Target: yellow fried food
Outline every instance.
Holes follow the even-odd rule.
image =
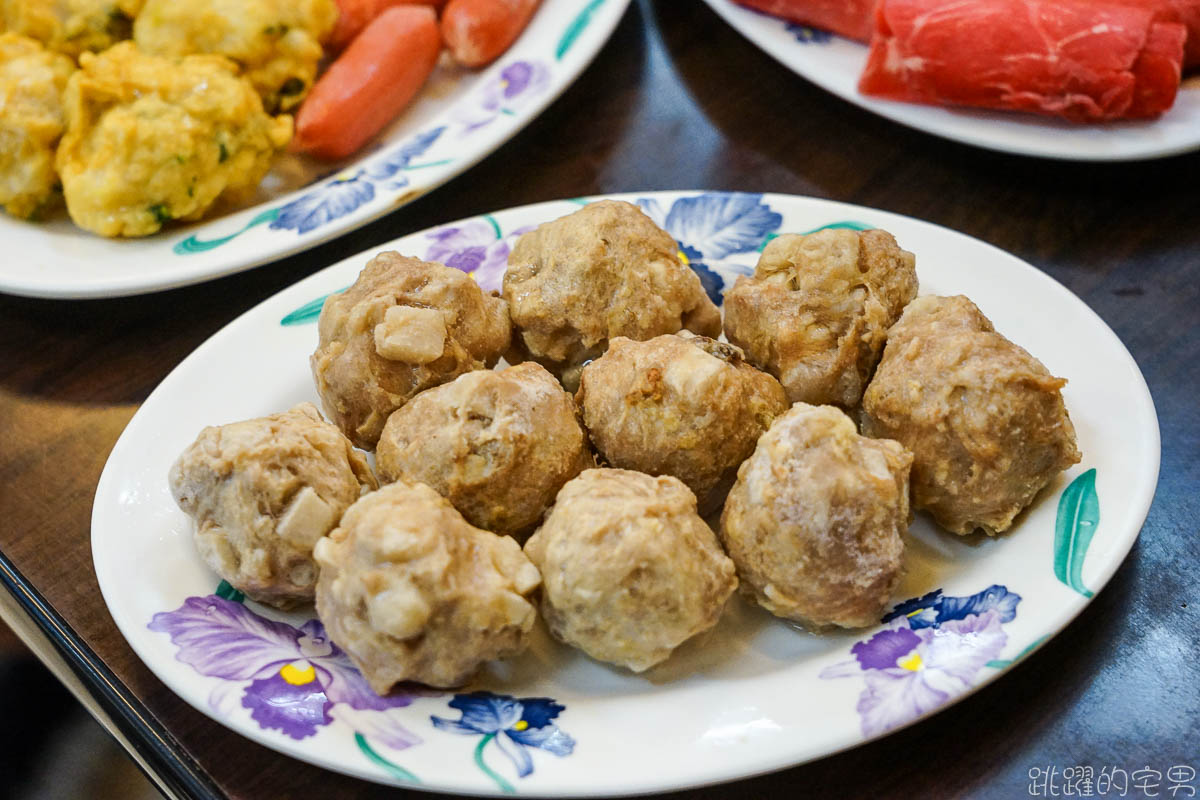
[[[313,84],[323,52],[321,44],[332,31],[339,15],[334,0],[148,0],[134,27],[134,37],[139,47],[150,53],[176,57],[197,53],[223,54],[241,65],[244,75],[259,93],[266,108],[272,112],[291,109],[299,104]]]
[[[0,206],[14,216],[25,218],[33,217],[57,198],[58,178],[54,169],[54,151],[64,127],[62,92],[74,68],[73,62],[65,56],[45,50],[38,41],[11,33],[0,34]]]
[[[0,0],[0,9],[4,25],[8,30],[39,40],[52,50],[76,57],[84,51],[100,52],[120,41],[130,38],[132,31],[132,22],[141,9],[144,0],[9,0]]]
[[[82,54],[80,70],[69,80],[64,98],[67,126],[56,158],[69,213],[78,226],[106,236],[142,236],[154,233],[169,219],[199,219],[221,194],[253,189],[267,171],[273,154],[289,142],[293,125],[290,116],[270,117],[263,111],[260,99],[225,57],[207,55],[170,59],[142,54],[128,41],[98,55]]]

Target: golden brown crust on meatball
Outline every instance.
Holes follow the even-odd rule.
[[[550,373],[536,363],[529,362],[500,371],[480,370],[465,374],[447,384],[425,391],[390,416],[377,445],[377,467],[382,481],[404,480],[425,482],[449,500],[471,524],[497,533],[520,537],[536,525],[563,485],[594,462],[572,399]]]
[[[702,514],[718,507],[733,480],[738,466],[750,455],[759,436],[770,426],[771,421],[789,407],[783,389],[775,379],[744,362],[739,348],[684,331],[639,342],[620,337],[613,339],[606,354],[584,367],[577,398],[593,443],[606,461],[614,467],[679,478],[696,494]]]
[[[545,576],[541,610],[551,632],[559,639],[583,650],[591,657],[640,672],[666,659],[684,641],[716,624],[729,596],[737,586],[733,563],[724,555],[712,530],[697,516],[694,496],[680,480],[667,476],[655,478],[629,470],[589,469],[564,486],[544,524],[526,543],[525,552]]]
[[[863,398],[863,432],[896,439],[914,453],[912,482],[914,507],[928,509],[941,526],[963,535],[981,527],[990,535],[1008,529],[1014,518],[1056,474],[1080,460],[1073,428],[1060,392],[1067,380],[1053,376],[1036,358],[998,333],[968,298],[926,296],[913,301],[890,331],[883,359]]]
[[[378,487],[365,459],[335,427],[323,421],[314,405],[305,402],[284,413],[216,427],[206,427],[173,465],[169,474],[170,489],[180,507],[196,521],[195,539],[200,555],[210,567],[233,586],[255,600],[284,609],[312,600],[318,572],[311,553],[316,542],[337,524],[344,511],[364,493]]]
[[[797,403],[764,434],[751,457],[742,464],[721,518],[720,537],[728,553],[735,562],[743,591],[772,613],[817,628],[832,625],[850,628],[877,624],[900,580],[904,533],[909,523],[908,473],[913,458],[899,443],[859,436],[851,419],[835,407]]]
[[[511,330],[506,301],[483,292],[467,273],[436,263],[409,258],[388,250],[371,259],[351,287],[326,299],[318,322],[319,344],[310,361],[323,409],[357,446],[373,450],[388,416],[421,391],[449,381],[469,371],[493,366],[510,344]]]
[[[804,235],[787,234],[773,239],[765,248],[752,278],[739,278],[724,295],[725,335],[744,350],[749,361],[779,378],[791,402],[838,405],[848,409],[856,407],[884,346],[887,329],[917,293],[914,255],[901,249],[892,235],[882,230],[855,231],[827,229]]]
[[[401,681],[415,681],[437,687],[457,686],[467,680],[483,662],[513,655],[525,649],[537,612],[529,597],[540,583],[539,573],[514,540],[472,527],[447,501],[426,485],[400,481],[381,488],[347,509],[338,528],[318,542],[314,555],[321,569],[316,595],[316,609],[332,640],[345,651],[377,693],[384,694]]]
[[[567,216],[551,221],[520,237],[509,256],[503,287],[518,332],[514,340],[515,357],[527,357],[544,365],[574,391],[581,364],[604,353],[610,339],[620,335],[640,341],[684,329],[714,337],[720,335],[720,312],[705,293],[697,275],[679,260],[677,243],[637,207],[626,202],[608,200],[592,203]]]

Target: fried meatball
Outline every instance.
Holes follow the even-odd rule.
[[[979,527],[991,535],[1009,529],[1015,517],[1055,475],[1080,460],[1074,430],[1060,393],[1067,380],[1053,376],[1036,358],[998,333],[977,307],[967,298],[926,296],[913,301],[889,332],[883,358],[863,400],[863,430],[867,435],[895,438],[914,454],[912,481],[914,507],[929,510],[940,525],[954,533],[967,534]]]
[[[750,458],[741,467],[721,517],[720,537],[737,569],[743,591],[773,614],[816,628],[829,626],[862,627],[878,622],[901,578],[902,536],[910,520],[908,478],[912,457],[898,442],[859,436],[851,419],[838,408],[797,403],[764,434]]]
[[[54,152],[64,128],[64,114],[61,95],[76,65],[67,56],[45,50],[38,41],[11,33],[0,34],[0,204],[8,213],[21,218],[36,218],[61,198],[57,191],[59,180],[54,168]]]
[[[291,139],[291,117],[268,117],[252,88],[236,75],[233,63],[219,56],[190,56],[177,61],[140,53],[131,42],[121,43],[99,55],[83,53],[80,68],[69,80],[64,97],[67,127],[56,157],[69,214],[78,226],[105,236],[144,236],[158,231],[167,219],[199,219],[219,197],[254,189],[268,169],[273,155]]]
[[[366,496],[346,511],[339,527],[318,543],[314,553],[320,569],[315,608],[332,640],[346,652],[376,692],[383,695],[400,681],[415,681],[437,687],[457,686],[467,680],[484,661],[511,656],[525,649],[537,614],[529,595],[540,585],[539,573],[515,541],[471,526],[447,501],[426,485],[399,481]]]
[[[682,642],[714,626],[737,583],[734,566],[722,551],[715,535],[697,514],[694,494],[680,481],[670,476],[653,477],[637,472],[615,469],[589,469],[563,487],[544,523],[527,542],[524,550],[543,575],[542,614],[554,636],[597,659],[641,672],[666,659]]]
[[[847,409],[856,407],[883,349],[887,330],[917,293],[914,255],[899,248],[891,234],[881,230],[858,231],[826,229],[806,235],[783,235],[771,241],[764,250],[752,278],[739,278],[724,296],[724,330],[729,340],[743,349],[749,361],[778,378],[792,403],[835,404]]]
[[[221,54],[238,63],[270,112],[287,111],[299,105],[313,84],[323,52],[321,44],[328,38],[339,16],[335,0],[147,0],[134,25],[133,36],[139,47],[149,53],[172,57],[203,53]]]
[[[615,467],[680,478],[696,495],[702,514],[718,507],[734,478],[739,465],[751,454],[758,438],[788,406],[783,388],[773,377],[745,363],[739,348],[685,331],[639,342],[621,337],[613,339],[606,354],[584,367],[577,396],[591,439],[606,462]]]
[[[388,250],[371,259],[351,287],[326,299],[318,322],[319,344],[310,361],[321,403],[329,416],[357,446],[373,450],[388,417],[418,393],[451,380],[466,372],[493,366],[510,344],[511,330],[507,305],[502,299],[484,293],[467,273],[433,262],[423,262]]]
[[[252,599],[284,609],[312,600],[318,573],[312,553],[315,542],[336,526],[343,512],[361,496],[378,486],[365,459],[336,428],[323,421],[314,405],[305,402],[286,412],[216,427],[206,427],[173,465],[169,474],[170,489],[180,507],[196,521],[195,541],[201,557],[220,576]]]
[[[720,334],[720,312],[704,292],[698,276],[680,261],[676,241],[633,204],[608,200],[592,203],[571,214],[542,225],[520,237],[509,256],[502,289],[519,332],[514,343],[518,356],[534,359],[560,377],[571,392],[577,387],[579,370],[584,362],[602,355],[612,337],[622,336],[640,341],[686,328],[696,333],[715,337]]]
[[[573,402],[552,375],[536,363],[528,362],[499,371],[479,370],[462,375],[450,383],[419,394],[389,417],[376,448],[376,465],[384,483],[402,479],[428,484],[451,502],[471,524],[497,533],[520,537],[535,526],[564,483],[594,463]]]
[[[75,57],[85,51],[100,52],[131,36],[133,20],[141,9],[144,0],[6,0],[0,3],[0,16],[5,27],[9,30],[38,40],[51,50]]]

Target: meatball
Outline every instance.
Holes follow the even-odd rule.
[[[771,241],[764,250],[752,278],[739,278],[724,296],[725,332],[729,340],[743,349],[750,362],[778,377],[792,403],[835,404],[850,410],[857,405],[885,344],[886,332],[917,293],[914,255],[899,248],[891,234],[881,230],[855,231],[828,228],[806,235],[783,235]]]
[[[56,158],[69,214],[79,226],[105,236],[143,236],[157,232],[168,219],[198,220],[219,197],[253,190],[268,169],[273,155],[291,139],[291,117],[272,118],[264,112],[257,94],[236,74],[233,63],[219,56],[190,56],[176,61],[140,53],[131,42],[121,43],[99,55],[83,53],[80,68],[69,80],[64,97],[67,126]]]
[[[37,41],[12,33],[2,33],[0,37],[0,204],[8,213],[21,218],[36,218],[61,198],[57,191],[59,180],[54,168],[54,152],[64,128],[64,114],[61,95],[76,65],[67,56],[45,50]]]
[[[321,44],[331,33],[339,15],[335,0],[147,0],[134,25],[133,34],[138,46],[148,53],[173,57],[202,53],[224,55],[241,65],[244,75],[261,96],[264,107],[272,113],[289,110],[299,105],[313,84],[323,52]]]
[[[339,527],[317,544],[314,553],[320,568],[315,607],[330,636],[349,656],[375,691],[382,695],[400,681],[415,681],[438,687],[460,686],[484,661],[506,657],[526,649],[537,611],[528,596],[540,585],[539,573],[514,540],[472,527],[446,500],[426,485],[399,481],[363,498],[346,511]]]
[[[851,419],[836,407],[798,403],[775,422],[740,469],[721,518],[720,537],[736,566],[743,590],[771,613],[816,628],[831,626],[851,628],[877,624],[901,578],[902,536],[910,520],[908,475],[913,457],[899,443],[859,436]]]
[[[966,534],[980,527],[989,535],[1007,530],[1016,516],[1055,475],[1080,460],[1074,430],[1060,393],[1067,380],[1055,377],[1033,356],[995,331],[990,322],[967,297],[924,297],[914,300],[891,330],[881,363],[863,398],[863,433],[897,439],[913,452],[912,486],[914,507],[929,510],[939,524],[953,533]]]
[[[522,538],[535,526],[562,486],[594,462],[572,400],[551,374],[535,363],[529,362],[500,371],[479,370],[464,374],[450,383],[421,393],[389,417],[376,448],[376,464],[383,482],[406,480],[426,483],[448,499],[472,525],[501,534]]]
[[[552,635],[597,659],[641,672],[664,660],[684,641],[714,626],[737,583],[733,563],[726,557],[711,529],[697,515],[695,497],[683,483],[670,476],[653,477],[637,472],[615,469],[589,469],[563,487],[544,523],[526,543],[525,552],[545,576],[541,609]]]
[[[196,521],[195,540],[201,557],[220,576],[252,599],[284,609],[312,600],[318,572],[312,554],[315,542],[335,527],[343,512],[361,496],[378,486],[365,459],[336,428],[322,420],[315,406],[306,402],[286,412],[217,427],[206,427],[173,465],[169,474],[170,489],[180,507]]]
[[[542,225],[519,238],[510,255],[502,289],[519,332],[514,343],[517,355],[538,361],[560,377],[571,392],[577,387],[580,366],[603,353],[610,339],[620,335],[640,341],[686,328],[700,334],[716,337],[720,334],[720,312],[704,292],[698,276],[680,261],[676,241],[635,206],[618,200],[592,203],[571,214]]]
[[[310,362],[324,410],[357,446],[373,450],[389,416],[421,391],[445,383],[466,372],[493,366],[510,344],[511,329],[506,302],[483,292],[467,273],[433,262],[425,262],[388,251],[371,258],[352,286],[326,299],[318,320],[319,344]]]
[[[740,465],[750,454],[759,436],[770,426],[771,421],[789,407],[783,389],[775,379],[745,363],[739,348],[685,332],[638,342],[621,337],[613,339],[606,354],[584,367],[577,396],[592,441],[609,465],[656,475],[671,475],[683,481],[696,495],[702,514],[719,507]]]
[[[132,21],[141,10],[142,0],[5,0],[0,5],[0,22],[10,31],[39,40],[51,50],[75,57],[85,51],[100,52],[118,42],[129,38],[132,31]]]

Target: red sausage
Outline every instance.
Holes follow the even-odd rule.
[[[449,0],[443,14],[441,24],[442,37],[456,61],[468,67],[478,67],[488,64],[503,54],[522,32],[539,4],[539,0]]]
[[[399,5],[386,10],[365,28],[317,81],[296,116],[296,134],[291,148],[329,159],[342,158],[352,154],[397,116],[421,88],[436,64],[441,45],[436,16],[432,8],[422,5]]]
[[[367,25],[384,11],[393,6],[411,4],[429,5],[440,8],[446,0],[337,0],[339,11],[338,21],[328,41],[329,48],[337,52],[346,47]]]

